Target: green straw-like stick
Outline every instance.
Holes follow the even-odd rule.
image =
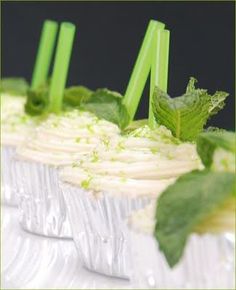
[[[165,92],[167,92],[168,84],[168,74],[169,56],[169,51],[170,35],[170,31],[168,30],[164,30],[162,31],[161,31],[160,50],[160,56],[161,54],[160,60],[160,64],[159,71],[160,71],[159,88]]]
[[[162,90],[167,93],[168,75],[169,53],[169,48],[170,32],[167,30],[157,30],[154,40],[153,47],[153,60],[151,70],[151,82],[150,87],[149,110],[149,125],[152,129],[155,125],[155,119],[152,108],[152,102],[153,94],[155,86],[157,86]]]
[[[144,39],[137,58],[133,71],[130,78],[124,98],[123,103],[126,107],[130,116],[130,121],[132,121],[135,115],[142,93],[149,73],[152,60],[152,56],[150,52],[151,48],[152,48],[153,36],[155,34],[158,24],[164,28],[164,24],[158,22],[153,20],[152,19],[149,23]]]
[[[50,66],[53,50],[54,49],[58,25],[56,22],[48,20],[47,19],[44,23],[43,28],[41,34],[38,51],[37,53],[36,60],[34,68],[33,73],[31,84],[32,89],[34,89],[46,83]]]
[[[59,37],[56,53],[52,76],[49,94],[49,98],[50,102],[49,109],[51,112],[58,113],[61,111],[63,99],[64,90],[67,78],[68,71],[70,59],[71,55],[75,31],[75,26],[68,22],[61,23]]]
[[[156,32],[153,36],[153,41],[152,50],[150,50],[150,53],[152,53],[151,73],[150,81],[150,85],[149,104],[149,113],[148,122],[150,127],[153,128],[155,125],[155,119],[152,108],[152,99],[155,86],[159,86],[160,81],[161,69],[160,63],[161,61],[161,35],[162,27],[157,27]]]

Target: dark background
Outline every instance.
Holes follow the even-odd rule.
[[[171,33],[168,91],[170,95],[175,96],[182,94],[190,76],[194,76],[198,79],[200,87],[209,89],[210,93],[216,90],[224,90],[230,93],[225,109],[210,121],[209,125],[234,129],[235,59],[235,28],[234,2],[118,2],[2,2],[2,76],[22,76],[30,80],[42,24],[44,19],[53,19],[59,21],[70,21],[77,25],[77,31],[69,74],[68,84],[82,84],[94,89],[101,87],[106,87],[124,93],[143,37],[149,20],[154,19],[164,22]],[[142,118],[147,116],[148,108],[148,83],[145,89],[137,117]]]

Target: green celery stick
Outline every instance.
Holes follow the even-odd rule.
[[[49,101],[50,99],[49,111],[54,113],[58,113],[61,111],[64,91],[66,83],[69,65],[72,49],[75,31],[75,26],[71,23],[67,22],[63,22],[60,27],[59,39],[58,42],[55,59],[52,76],[50,88],[49,93]]]
[[[152,55],[150,52],[152,48],[153,39],[153,35],[155,34],[157,27],[163,27],[164,29],[164,24],[153,20],[152,19],[149,23],[144,39],[137,58],[133,71],[130,78],[124,98],[123,103],[126,107],[130,116],[130,121],[132,121],[135,115],[142,93],[147,79],[149,74],[152,60]]]
[[[44,23],[43,28],[41,34],[38,50],[35,64],[31,83],[31,89],[35,89],[41,85],[42,85],[47,81],[48,73],[50,66],[52,56],[56,38],[58,28],[58,24],[55,22],[50,20],[46,20]]]

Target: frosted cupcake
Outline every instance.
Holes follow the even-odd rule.
[[[26,137],[30,135],[36,123],[36,120],[31,118],[25,114],[24,108],[26,100],[26,91],[28,86],[26,82],[22,79],[13,78],[15,79],[5,79],[1,80],[1,142],[2,164],[1,162],[2,169],[1,173],[2,183],[2,200],[4,204],[13,205],[17,205],[17,197],[16,188],[14,185],[14,179],[12,175],[11,160],[14,155],[16,147],[24,141]]]
[[[126,108],[122,103],[121,94],[104,89],[99,89],[93,92],[86,88],[82,87],[71,87],[65,90],[65,87],[75,28],[71,23],[62,23],[60,30],[52,76],[48,86],[40,88],[30,91],[28,102],[26,107],[28,112],[33,115],[38,115],[47,120],[36,131],[17,152],[17,158],[15,165],[18,185],[20,192],[20,200],[19,205],[21,212],[20,220],[22,225],[26,230],[43,235],[57,237],[71,237],[70,228],[68,225],[67,216],[65,211],[64,200],[58,185],[57,168],[68,164],[74,164],[74,160],[80,159],[82,155],[86,154],[95,148],[99,143],[108,141],[120,132],[118,127],[123,128],[128,125],[129,120]],[[72,108],[77,108],[71,113]]]
[[[23,228],[31,232],[48,236],[61,237],[71,237],[71,232],[62,194],[59,185],[57,170],[58,167],[70,164],[74,167],[75,160],[78,160],[93,150],[103,142],[118,135],[120,131],[117,125],[107,121],[99,119],[91,113],[75,110],[63,113],[59,115],[51,115],[36,128],[35,132],[27,142],[17,149],[17,159],[14,163],[14,172],[20,192],[20,199],[19,203],[20,213],[20,222]]]
[[[15,149],[18,146],[27,139],[39,122],[39,120],[35,116],[28,113],[25,107],[28,101],[28,93],[29,87],[26,81],[21,78],[9,78],[1,80],[0,86],[1,88],[1,124],[2,134],[1,138],[2,152],[3,159],[2,160],[2,166],[3,202],[9,205],[17,205],[17,190],[15,180],[12,175],[11,160],[14,155]],[[42,31],[32,79],[31,89],[35,89],[41,86],[44,86],[48,76],[48,72],[57,32],[57,23],[47,20],[44,23]]]
[[[204,133],[199,136],[198,143],[198,150],[206,169],[185,174],[163,192],[157,202],[150,205],[144,209],[133,213],[129,219],[130,247],[131,251],[130,260],[133,271],[132,279],[137,286],[165,288],[224,289],[235,289],[235,265],[234,261],[235,253],[235,211],[236,207],[235,190],[235,134],[224,132],[218,133]]]
[[[130,253],[129,230],[127,226],[127,219],[133,211],[143,208],[151,202],[156,201],[161,192],[181,175],[194,169],[200,169],[202,165],[197,153],[194,140],[202,129],[208,118],[222,108],[224,100],[227,94],[223,92],[217,92],[212,96],[202,89],[196,89],[194,85],[195,80],[191,79],[183,96],[173,99],[156,87],[153,98],[154,114],[158,123],[157,128],[142,127],[129,134],[107,144],[106,148],[93,152],[92,156],[74,166],[66,167],[61,171],[61,177],[64,182],[63,193],[66,200],[73,233],[73,237],[84,265],[89,269],[107,275],[130,279],[132,275],[132,268],[130,264]]]
[[[62,187],[67,204],[73,232],[73,237],[84,265],[91,270],[108,275],[124,278],[129,278],[130,267],[127,263],[127,256],[130,250],[127,238],[126,220],[133,210],[142,208],[157,198],[160,193],[180,175],[202,165],[197,156],[195,145],[188,143],[179,143],[165,127],[161,126],[155,130],[151,130],[146,126],[133,131],[131,135],[120,137],[107,143],[99,150],[94,151],[89,158],[85,158],[73,166],[63,168],[61,175],[62,180],[67,183]]]

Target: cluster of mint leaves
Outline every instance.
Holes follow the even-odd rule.
[[[195,78],[191,78],[187,86],[186,91],[182,96],[172,98],[157,87],[154,90],[152,107],[156,121],[158,124],[166,126],[172,133],[175,137],[183,141],[195,141],[197,137],[202,131],[208,120],[220,110],[224,107],[226,98],[229,94],[222,91],[218,91],[211,96],[206,89],[199,89],[194,87],[197,81]]]
[[[233,196],[236,197],[235,168],[234,172],[218,171],[216,166],[213,167],[213,156],[217,153],[217,149],[222,149],[227,154],[236,154],[236,133],[220,130],[213,132],[204,132],[200,134],[197,139],[197,150],[205,167],[203,170],[195,170],[189,173],[185,174],[178,178],[176,182],[168,187],[162,194],[158,200],[156,212],[156,223],[154,235],[157,240],[159,245],[159,249],[163,252],[170,267],[174,267],[182,257],[187,240],[189,236],[200,223],[206,221],[208,216],[216,211],[228,199]]]
[[[93,91],[83,86],[73,86],[65,89],[63,99],[63,106],[62,110],[66,111],[67,110],[73,108],[78,108],[90,112],[94,114],[99,118],[101,118],[116,124],[123,129],[128,125],[129,121],[129,116],[125,106],[122,103],[122,95],[116,92],[105,89],[100,89]],[[48,109],[49,101],[49,86],[48,85],[40,87],[36,90],[28,90],[27,95],[27,100],[25,108],[27,113],[34,116],[47,113]]]
[[[99,118],[101,118],[116,124],[123,130],[129,123],[130,118],[127,110],[122,101],[123,96],[117,92],[109,90],[105,88],[93,91],[84,86],[72,86],[65,89],[63,99],[63,104],[62,111],[67,111],[68,109],[77,108],[88,111],[94,114]],[[26,81],[21,78],[5,78],[0,81],[0,92],[6,92],[15,95],[26,95],[27,97],[25,107],[25,112],[31,116],[45,116],[49,111],[49,98],[50,78],[47,82],[36,89],[31,89]]]
[[[20,96],[25,96],[29,87],[28,83],[27,82],[24,78],[20,78],[14,77],[16,78],[2,78],[0,81],[0,93],[7,93],[11,95]]]

